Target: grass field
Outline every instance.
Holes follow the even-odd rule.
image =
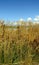
[[[25,21],[22,25],[12,26],[8,26],[4,24],[5,23],[0,24],[0,65],[39,65],[39,24],[34,24],[30,22],[29,23],[28,27]],[[26,25],[25,26],[25,24],[26,24]]]

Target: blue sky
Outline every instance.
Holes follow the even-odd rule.
[[[36,16],[38,16],[39,14],[39,0],[0,0],[0,19],[9,20],[11,21],[15,20],[15,21],[20,19],[21,18],[22,18],[26,20],[28,17],[32,17],[32,19]]]

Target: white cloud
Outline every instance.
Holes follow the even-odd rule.
[[[39,16],[36,16],[37,19],[39,19]]]
[[[26,21],[32,21],[32,18],[30,17],[26,19],[28,20]]]
[[[24,19],[22,18],[18,21],[24,21]]]
[[[33,22],[34,25],[35,23],[38,24],[39,22],[39,16],[37,16],[33,19],[30,17],[27,18],[26,22],[27,20],[27,25],[29,25],[28,22]],[[25,20],[22,18],[17,21],[19,22],[14,22],[14,25],[20,25],[24,22],[22,21],[26,21]]]
[[[38,19],[36,18],[34,18],[34,21],[38,21]]]
[[[34,21],[39,22],[39,16],[36,16],[34,19]]]
[[[36,17],[32,19],[31,17],[28,17],[26,21],[29,21],[26,23],[28,24],[26,25],[30,25],[27,23],[29,22],[33,22],[34,25],[35,23],[38,24],[39,22],[39,16],[36,16]],[[25,20],[22,18],[20,19],[16,22],[13,22],[14,25],[19,25],[23,24],[23,20],[25,23]]]

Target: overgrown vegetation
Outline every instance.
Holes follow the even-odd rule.
[[[14,26],[15,25],[11,26],[5,25],[3,21],[2,24],[0,20],[0,65],[3,65],[1,64],[6,65],[38,65],[39,63],[39,24],[34,24],[30,22],[29,21],[27,26],[26,22],[24,22],[20,25]]]

